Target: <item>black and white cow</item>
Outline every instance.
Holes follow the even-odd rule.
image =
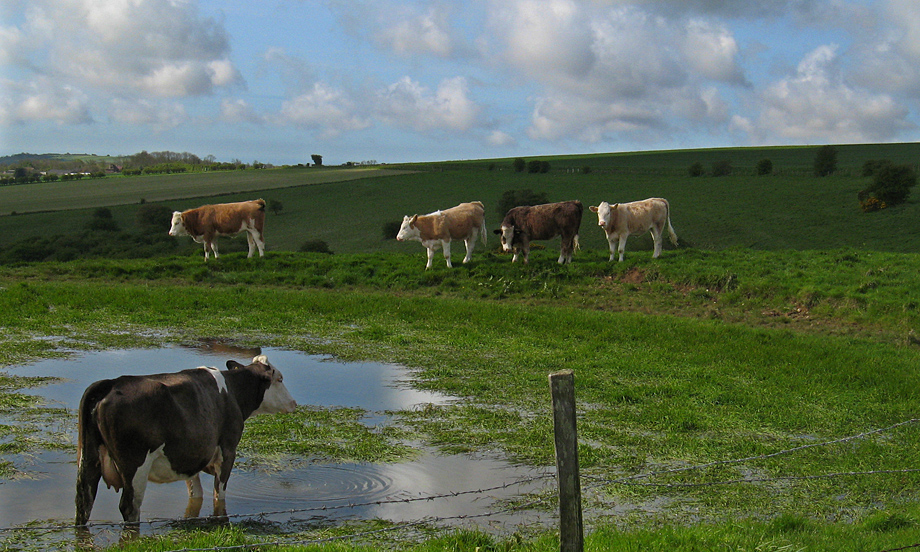
[[[109,486],[122,491],[118,507],[125,521],[134,524],[138,522],[147,482],[163,483],[183,480],[187,482],[190,499],[202,497],[199,473],[203,471],[214,476],[215,511],[222,505],[245,419],[255,414],[294,411],[296,404],[283,382],[281,373],[271,365],[265,355],[259,355],[246,367],[232,360],[227,362],[227,371],[204,367],[177,372],[142,376],[125,376],[95,382],[86,389],[81,400],[78,413],[78,462],[76,488],[76,526],[85,525],[90,517],[100,478]]]

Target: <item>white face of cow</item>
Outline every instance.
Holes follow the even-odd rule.
[[[597,207],[590,207],[591,210],[597,213],[598,217],[598,226],[605,228],[609,225],[611,211],[611,207],[609,203],[605,201],[600,203]]]
[[[175,211],[172,216],[171,227],[169,231],[169,235],[174,236],[179,236],[188,235],[187,231],[182,220],[181,212]]]
[[[284,384],[282,374],[270,363],[265,355],[260,355],[253,358],[253,363],[259,362],[270,367],[272,380],[270,386],[266,391],[259,408],[254,411],[252,415],[263,414],[269,414],[281,412],[286,413],[292,413],[296,408],[296,402],[291,395]]]
[[[410,217],[405,215],[399,231],[396,237],[397,241],[404,241],[416,239],[420,239],[420,230],[416,227],[413,226],[413,222],[416,220],[417,216]]]
[[[513,241],[515,228],[512,226],[507,226],[503,225],[500,232],[501,238],[502,247],[503,251],[508,252],[512,251]]]

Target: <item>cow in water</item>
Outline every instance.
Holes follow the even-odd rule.
[[[78,410],[78,456],[76,490],[76,526],[86,525],[93,507],[100,478],[109,486],[121,491],[119,509],[125,522],[138,524],[147,482],[163,483],[186,480],[191,501],[197,498],[199,508],[203,494],[198,472],[214,475],[215,514],[225,513],[225,493],[246,418],[256,414],[294,411],[296,404],[283,382],[282,375],[263,355],[258,355],[247,367],[230,359],[226,371],[204,367],[179,372],[140,376],[122,376],[93,383],[84,392]]]
[[[477,237],[481,237],[483,244],[486,244],[487,235],[484,216],[484,207],[481,202],[475,201],[470,203],[462,203],[458,206],[425,215],[405,216],[396,237],[398,241],[418,240],[427,248],[427,260],[426,269],[431,268],[435,251],[442,247],[447,267],[452,268],[451,255],[451,240],[464,240],[466,247],[466,254],[462,263],[470,262]]]
[[[645,200],[626,203],[619,203],[611,205],[607,202],[601,202],[599,206],[590,206],[589,209],[598,214],[598,224],[605,232],[609,243],[610,255],[609,261],[613,261],[618,251],[619,261],[623,261],[627,236],[635,234],[642,234],[650,230],[654,241],[653,258],[658,258],[661,252],[663,231],[667,229],[670,240],[675,247],[679,241],[670,221],[670,209],[669,202],[662,198],[650,198]]]
[[[510,209],[506,214],[499,229],[493,231],[500,236],[503,250],[507,252],[515,252],[511,262],[516,262],[523,253],[523,263],[528,263],[531,240],[547,240],[561,235],[561,249],[558,264],[571,263],[574,252],[578,247],[578,236],[584,207],[579,200],[530,206],[520,206]]]
[[[233,236],[246,231],[249,248],[248,257],[251,258],[257,247],[260,257],[264,257],[264,244],[263,230],[265,214],[265,201],[261,199],[256,200],[223,204],[207,205],[181,212],[177,211],[173,213],[169,235],[174,236],[189,235],[196,242],[204,244],[205,261],[208,261],[209,249],[213,252],[215,259],[219,257],[216,239],[219,236]]]

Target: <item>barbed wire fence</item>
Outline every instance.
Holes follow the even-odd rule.
[[[913,418],[898,423],[848,436],[758,455],[644,472],[616,478],[585,476],[585,490],[596,491],[615,485],[677,489],[765,483],[798,480],[837,479],[879,475],[919,473],[920,468],[886,469],[789,476],[762,477],[746,477],[700,482],[656,482],[655,479],[682,473],[702,472],[715,467],[751,463],[877,436],[920,423],[920,418]],[[494,507],[484,512],[446,516],[429,516],[397,523],[384,527],[345,534],[310,538],[277,538],[271,541],[227,546],[176,549],[172,552],[224,551],[243,550],[269,546],[305,546],[340,541],[360,541],[415,528],[437,526],[452,522],[481,520],[554,506],[557,498],[547,493],[547,485],[540,490],[527,492],[524,496],[536,497],[525,502]],[[275,516],[311,513],[324,514],[372,506],[410,504],[420,502],[433,502],[471,495],[489,495],[498,491],[543,482],[551,483],[557,479],[557,473],[548,471],[533,476],[517,479],[491,487],[420,496],[356,502],[350,497],[331,499],[324,505],[221,516],[222,521],[264,520]],[[0,528],[0,537],[21,532],[43,533],[72,532],[75,526],[68,524],[28,525]],[[213,523],[214,517],[194,517],[190,518],[152,518],[139,523],[151,527],[180,524]],[[107,521],[89,523],[86,530],[97,528],[127,529],[130,525],[123,522]],[[878,552],[920,549],[919,543]]]

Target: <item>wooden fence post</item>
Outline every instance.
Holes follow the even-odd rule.
[[[576,416],[574,386],[574,374],[570,369],[549,375],[553,406],[554,429],[557,473],[560,507],[560,552],[582,552],[584,547],[580,481],[577,446]]]

